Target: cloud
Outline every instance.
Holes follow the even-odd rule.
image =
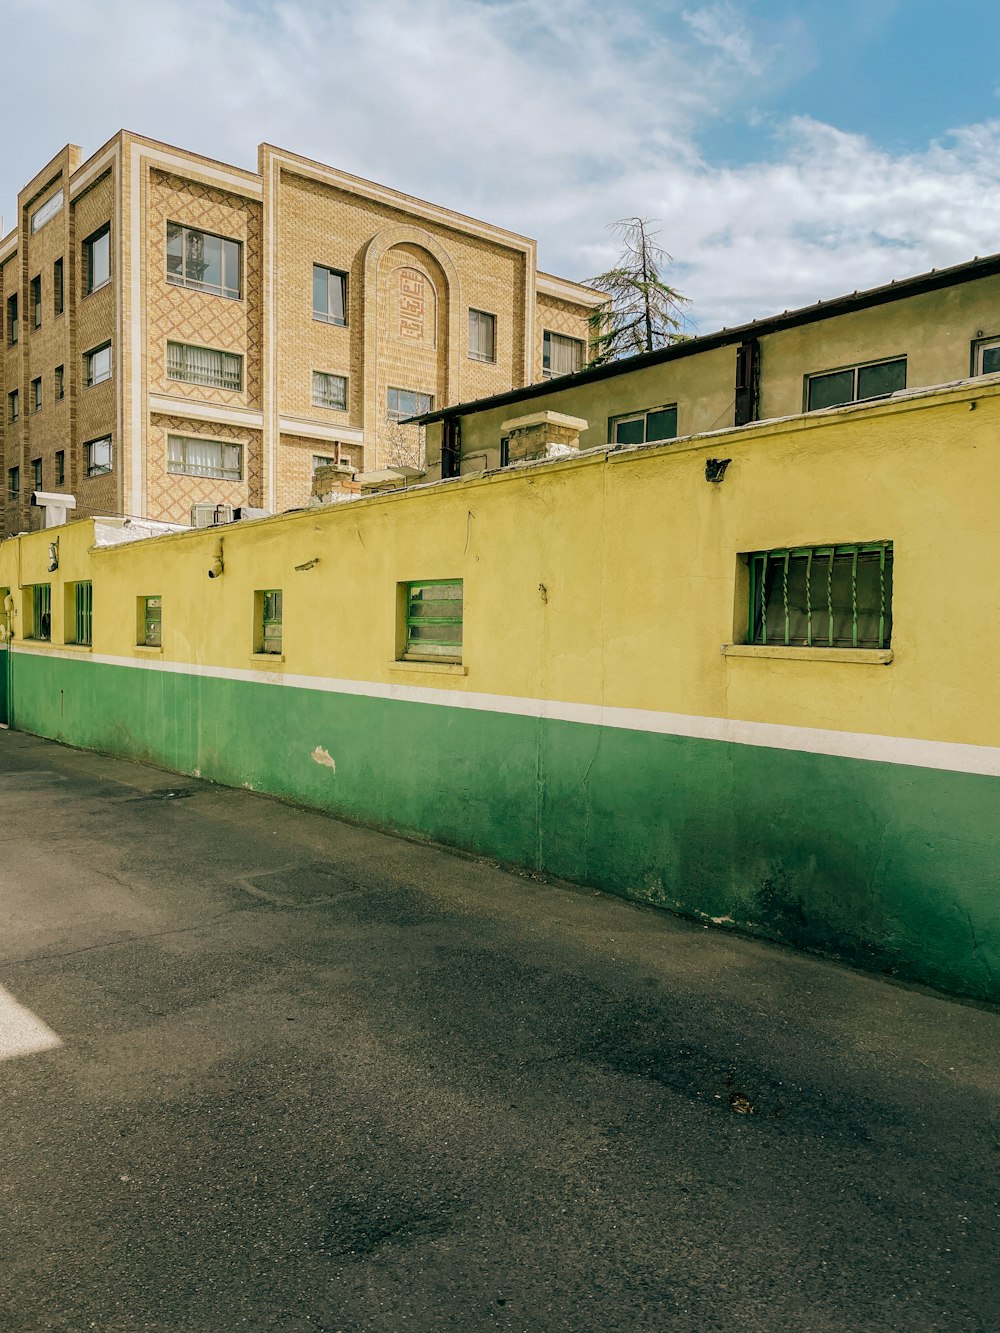
[[[608,266],[615,256],[606,223],[637,212],[661,219],[663,242],[679,261],[671,277],[693,300],[693,317],[702,331],[992,250],[1000,233],[1000,121],[962,127],[916,153],[891,155],[866,139],[804,117],[778,123],[753,111],[764,92],[802,76],[802,24],[796,16],[755,29],[740,4],[583,0],[340,0],[105,0],[98,25],[87,8],[66,0],[6,0],[5,39],[12,50],[31,50],[45,33],[46,96],[37,99],[31,62],[13,62],[5,89],[8,104],[34,107],[5,142],[0,208],[11,219],[15,193],[71,137],[90,153],[122,126],[241,165],[254,166],[256,143],[265,140],[538,238],[541,267],[582,279]],[[766,161],[719,167],[698,149],[705,129],[728,118],[772,126]]]

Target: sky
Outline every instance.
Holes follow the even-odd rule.
[[[583,281],[612,265],[617,246],[608,224],[634,214],[656,220],[660,243],[674,259],[662,275],[690,299],[689,331],[701,333],[1000,249],[1000,7],[972,0],[953,11],[937,0],[348,0],[106,0],[96,9],[73,0],[0,0],[5,47],[4,104],[17,109],[0,150],[0,213],[12,227],[18,190],[68,141],[90,154],[122,127],[251,169],[263,140],[537,239],[540,268]]]

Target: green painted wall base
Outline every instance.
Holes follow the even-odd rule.
[[[68,743],[288,798],[377,826],[433,839],[699,918],[709,919],[967,996],[1000,1000],[1000,779],[477,711],[224,680],[16,653],[13,666],[14,725]],[[334,759],[335,769],[311,757],[318,747]]]

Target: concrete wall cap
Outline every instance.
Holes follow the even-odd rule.
[[[583,431],[590,425],[587,420],[552,411],[546,410],[502,422],[500,429],[504,433],[514,430],[540,425],[555,425]]]

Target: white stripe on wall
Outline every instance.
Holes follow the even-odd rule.
[[[991,776],[1000,776],[1000,747],[986,746],[812,728],[638,709],[433,688],[403,684],[322,677],[202,665],[151,658],[121,657],[37,647],[25,648],[15,643],[13,651],[111,666],[421,704],[567,722],[663,735]]]

